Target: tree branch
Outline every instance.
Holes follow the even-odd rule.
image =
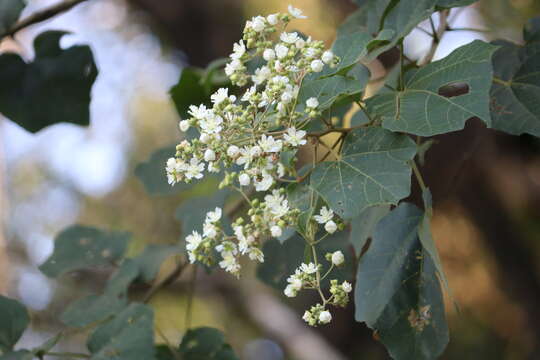
[[[19,31],[25,28],[49,19],[61,13],[65,12],[69,10],[75,6],[87,0],[68,0],[36,12],[14,24],[10,29],[0,35],[0,40],[8,36],[12,36]]]

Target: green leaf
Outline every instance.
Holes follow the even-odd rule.
[[[191,187],[193,185],[181,182],[172,186],[168,183],[165,169],[167,160],[175,155],[176,150],[176,146],[168,146],[154,152],[148,160],[137,165],[135,169],[135,174],[144,186],[146,191],[151,195],[169,195],[176,194]]]
[[[173,351],[166,345],[159,345],[155,347],[156,354],[155,358],[157,359],[155,360],[177,360]]]
[[[181,252],[180,247],[175,245],[149,244],[146,247],[142,253],[133,259],[138,267],[139,276],[146,282],[150,282],[155,279],[160,269],[162,264],[168,257]]]
[[[386,216],[390,211],[390,205],[379,205],[377,206],[373,206],[366,209],[358,216],[351,221],[351,240],[350,240],[354,247],[356,255],[359,256],[368,239],[372,236],[376,226],[382,218]]]
[[[394,359],[406,359],[416,360],[437,358],[443,351],[448,342],[448,328],[446,322],[442,294],[434,263],[429,254],[423,247],[418,235],[418,229],[424,218],[423,212],[411,204],[403,203],[381,221],[376,228],[370,248],[360,260],[355,291],[356,320],[365,322],[368,326],[376,331]]]
[[[265,255],[265,262],[258,265],[257,270],[257,276],[262,282],[279,290],[283,291],[287,284],[287,279],[302,262],[313,261],[310,248],[308,254],[308,258],[304,257],[307,244],[300,234],[296,234],[282,243],[276,239],[272,239],[265,242],[263,246],[263,251]],[[354,255],[352,252],[349,241],[349,234],[345,231],[339,231],[327,237],[316,245],[318,257],[318,261],[322,266],[321,273],[325,273],[329,268],[330,264],[325,258],[325,254],[340,250],[345,255],[345,261],[344,265],[333,270],[331,278],[340,281],[352,281],[354,270]],[[329,287],[329,279],[325,279],[321,285],[325,288]],[[317,238],[321,238],[324,234],[321,232]]]
[[[540,41],[540,17],[537,17],[532,19],[525,25],[524,30],[524,40],[528,43],[539,41]]]
[[[154,341],[153,312],[151,308],[145,305],[133,303],[119,313],[110,321],[97,328],[91,335],[87,344],[88,348],[92,354],[91,360],[108,360],[112,359],[123,360],[144,360],[153,359],[155,354]]]
[[[470,5],[478,1],[479,0],[438,0],[436,4],[438,8],[442,8],[447,9],[457,7],[462,7]]]
[[[129,240],[131,236],[129,233],[116,231],[107,232],[96,228],[79,225],[74,225],[64,230],[56,237],[54,251],[53,253],[44,264],[40,266],[40,270],[46,275],[50,277],[56,277],[66,272],[82,269],[113,264],[123,256]]]
[[[540,98],[540,31],[536,32],[528,31],[525,36],[529,41],[523,46],[504,41],[497,41],[493,44],[501,46],[493,56],[494,80],[491,90],[491,101],[492,128],[516,135],[525,133],[540,137],[540,109],[538,105]]]
[[[339,98],[358,94],[364,90],[366,86],[370,76],[369,70],[364,66],[359,64],[352,69],[346,76],[338,75],[316,80],[305,80],[302,84],[298,97],[298,105],[296,111],[302,112],[306,107],[306,100],[312,97],[316,97],[319,102],[318,110],[322,111],[328,108]]]
[[[66,122],[85,126],[89,124],[89,109],[91,94],[91,89],[98,72],[90,48],[86,46],[73,46],[64,50],[59,47],[60,38],[67,33],[58,31],[49,31],[39,35],[34,42],[36,56],[33,62],[26,64],[20,56],[12,53],[7,53],[0,55],[0,112],[13,121],[30,132],[36,132],[50,125],[61,122]]]
[[[431,136],[463,129],[466,121],[473,117],[478,117],[489,126],[491,122],[489,111],[490,100],[489,95],[492,74],[491,57],[496,47],[481,41],[477,40],[457,49],[444,59],[431,63],[416,71],[412,71],[407,74],[403,90],[377,95],[367,100],[367,108],[372,117],[382,119],[382,126],[390,130],[409,133],[422,136]],[[455,97],[445,93],[453,88],[466,89]]]
[[[126,259],[115,273],[111,277],[108,281],[103,295],[99,296],[94,295],[90,295],[70,304],[61,317],[61,321],[67,325],[75,327],[80,327],[88,325],[95,322],[103,320],[121,311],[127,304],[127,292],[130,285],[139,275],[139,266],[134,260]]]
[[[206,327],[201,327],[199,328],[189,330],[183,337],[179,350],[183,360],[237,360],[238,358],[234,353],[230,345],[226,343],[223,333],[217,329]]]
[[[0,353],[10,351],[20,338],[29,324],[30,320],[27,310],[21,303],[12,299],[0,295]]]
[[[345,219],[354,218],[367,208],[374,205],[395,204],[401,199],[409,195],[411,170],[406,162],[413,158],[416,152],[416,146],[410,138],[404,135],[400,135],[377,127],[369,127],[367,128],[359,128],[348,134],[344,142],[341,160],[335,161],[323,162],[316,167],[311,175],[311,185],[339,216]]]
[[[11,352],[1,355],[0,356],[0,360],[33,360],[35,357],[33,353],[27,350],[18,350],[20,351]]]
[[[13,24],[15,24],[26,4],[21,0],[2,0],[0,3],[0,35],[3,34],[9,30]]]

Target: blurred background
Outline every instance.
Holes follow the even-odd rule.
[[[102,288],[107,274],[83,272],[63,277],[61,282],[49,280],[36,269],[52,252],[54,236],[66,226],[76,223],[134,232],[133,252],[147,243],[177,243],[181,227],[173,216],[184,195],[151,197],[134,175],[134,167],[157,149],[179,142],[178,117],[167,91],[178,81],[183,66],[204,66],[217,57],[229,56],[233,43],[240,38],[246,18],[285,10],[290,1],[272,0],[90,0],[54,19],[30,28],[0,43],[0,51],[16,51],[31,60],[33,38],[46,29],[70,30],[72,34],[62,39],[63,47],[82,42],[91,46],[100,72],[92,91],[91,125],[87,128],[64,124],[53,126],[33,135],[0,116],[0,292],[21,300],[32,312],[33,326],[19,346],[33,346],[55,335],[62,326],[57,319],[67,303]],[[442,359],[540,359],[540,141],[530,136],[513,137],[485,129],[481,123],[471,120],[463,132],[436,137],[423,170],[434,195],[435,211],[433,231],[459,312],[447,301],[451,341]],[[332,327],[308,328],[300,318],[307,304],[313,301],[309,296],[291,302],[256,280],[250,268],[240,281],[218,272],[209,276],[200,272],[196,285],[191,326],[213,326],[224,330],[230,343],[243,360],[292,359],[338,359],[388,359],[388,355],[364,325],[354,322],[354,306],[336,312]],[[521,42],[521,29],[526,20],[540,13],[539,0],[482,0],[472,7],[451,11],[450,24],[454,27],[485,29],[490,32],[454,31],[446,34],[435,58],[445,57],[452,50],[475,39],[490,40],[500,38]],[[158,330],[156,341],[177,343],[185,331],[188,284],[190,273],[153,299]],[[337,25],[356,8],[349,0],[290,0],[310,17],[307,21],[297,22],[297,29],[332,44]],[[409,58],[420,58],[431,40],[417,29],[405,40]],[[65,350],[83,350],[85,336],[75,334],[59,345]],[[56,2],[50,0],[30,0],[22,17]],[[385,72],[385,61],[369,64],[375,77]],[[175,265],[166,263],[162,270]],[[410,200],[417,201],[416,191]]]

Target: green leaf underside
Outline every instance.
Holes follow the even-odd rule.
[[[44,264],[40,266],[40,270],[46,275],[50,277],[56,277],[66,272],[93,267],[111,265],[121,258],[124,254],[130,237],[130,233],[115,231],[108,232],[96,228],[79,225],[74,225],[61,232],[55,239],[55,245],[53,253]]]
[[[86,46],[73,46],[64,50],[59,47],[59,41],[66,32],[54,31],[49,31],[39,35],[34,42],[36,56],[33,62],[26,64],[20,56],[12,53],[7,53],[0,55],[0,112],[13,121],[30,132],[36,132],[50,125],[61,122],[71,123],[85,126],[89,124],[89,108],[91,96],[91,89],[98,72],[90,48]]]
[[[418,228],[423,218],[423,212],[412,204],[402,203],[379,223],[376,229],[371,247],[359,262],[355,292],[356,320],[364,322],[371,328],[377,331],[393,359],[435,359],[442,353],[448,342],[448,329],[446,324],[442,294],[434,263],[428,253],[424,250],[418,237]]]
[[[491,91],[491,113],[493,121],[493,128],[515,135],[520,135],[525,133],[540,137],[540,31],[526,33],[526,38],[530,40],[523,46],[504,41],[497,41],[493,43],[502,47],[493,55],[494,76],[503,81],[494,81]]]
[[[142,304],[133,303],[119,313],[110,321],[98,327],[91,335],[87,344],[88,348],[92,354],[90,359],[95,360],[144,360],[153,359],[155,351],[154,344],[153,312],[151,308]]]
[[[473,117],[478,117],[490,126],[491,122],[489,110],[489,92],[492,76],[491,57],[496,47],[481,41],[476,40],[471,43],[457,49],[444,59],[429,64],[418,70],[407,73],[404,90],[377,95],[366,100],[368,111],[373,117],[382,119],[382,125],[389,130],[403,132],[423,136],[431,136],[463,129],[466,121]],[[452,97],[439,95],[439,91],[450,86],[468,86],[468,93]]]
[[[30,319],[26,308],[20,303],[12,299],[0,295],[0,353],[10,351],[20,338],[28,325],[29,325]]]
[[[404,135],[396,134],[378,127],[358,128],[348,134],[344,142],[341,160],[325,162],[318,165],[311,175],[311,185],[339,216],[345,219],[354,218],[367,208],[374,205],[389,204],[395,204],[410,194],[410,184],[411,170],[407,162],[413,158],[416,152],[416,145],[410,138]]]
[[[26,4],[21,0],[2,0],[0,3],[0,34],[2,34],[9,30],[13,24],[15,24]]]
[[[265,255],[265,262],[257,265],[257,277],[263,282],[281,291],[286,287],[288,278],[302,262],[311,261],[311,251],[309,251],[309,259],[304,259],[306,247],[306,241],[298,234],[296,234],[281,244],[279,240],[273,239],[266,241],[263,246],[263,251]],[[325,254],[340,250],[345,256],[345,266],[339,267],[332,271],[331,279],[337,279],[341,282],[347,280],[352,281],[354,269],[354,256],[351,250],[348,233],[343,230],[329,236],[317,244],[318,261],[322,266],[321,273],[325,273],[329,267],[329,263],[324,257]],[[329,279],[325,279],[321,285],[325,288],[329,287]]]
[[[176,194],[192,187],[192,184],[187,184],[183,182],[178,183],[173,186],[168,183],[165,169],[167,160],[175,155],[176,151],[176,146],[172,145],[158,150],[153,153],[147,161],[139,163],[135,169],[135,174],[142,183],[145,189],[149,194],[154,196],[161,195],[169,195]]]
[[[199,328],[191,329],[185,334],[179,348],[179,352],[183,360],[238,360],[238,357],[234,353],[230,345],[225,342],[225,338],[222,332],[216,329],[207,327],[201,327]]]

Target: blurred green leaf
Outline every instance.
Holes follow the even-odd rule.
[[[412,204],[403,203],[381,220],[377,226],[370,248],[360,260],[355,290],[356,320],[363,322],[376,331],[394,359],[416,360],[437,358],[444,350],[448,342],[448,328],[446,323],[443,299],[436,268],[430,255],[422,246],[418,232],[424,217],[424,213]]]
[[[447,9],[457,7],[462,7],[470,5],[478,1],[479,0],[438,0],[436,5],[438,8],[442,8]]]
[[[183,360],[238,360],[238,357],[234,353],[230,345],[226,343],[223,333],[217,329],[206,327],[202,327],[194,329],[190,329],[184,336],[180,345],[179,350]]]
[[[143,281],[148,282],[153,281],[158,274],[162,264],[167,258],[175,254],[181,253],[180,246],[175,245],[151,244],[146,246],[142,253],[137,256],[133,259],[137,266],[139,275]]]
[[[89,110],[91,89],[98,72],[90,48],[86,46],[73,46],[65,50],[60,48],[59,41],[66,33],[58,31],[49,31],[39,35],[34,42],[36,56],[33,62],[26,64],[20,56],[12,53],[7,53],[0,55],[0,112],[13,121],[30,132],[36,132],[50,125],[61,122],[66,122],[85,126],[89,124]]]
[[[55,245],[53,253],[44,264],[40,266],[40,270],[46,275],[50,277],[56,277],[66,272],[99,266],[110,265],[122,258],[131,235],[125,232],[114,231],[108,232],[97,228],[79,225],[74,225],[61,232],[55,239]]]
[[[22,304],[15,300],[0,295],[0,353],[10,351],[20,338],[30,322],[30,318],[26,309]]]
[[[409,137],[397,134],[378,127],[370,127],[366,128],[359,128],[349,133],[344,142],[341,160],[324,162],[318,165],[311,175],[311,185],[339,216],[345,219],[351,219],[357,216],[367,208],[374,205],[395,204],[401,199],[409,195],[411,170],[406,162],[412,159],[416,153],[416,145]]]
[[[382,125],[387,129],[397,132],[403,132],[423,136],[431,136],[463,129],[466,121],[473,117],[478,117],[489,126],[491,122],[489,111],[490,100],[489,93],[492,75],[491,57],[496,47],[481,41],[476,40],[471,43],[457,49],[443,59],[427,65],[418,70],[407,72],[403,91],[398,91],[376,95],[366,101],[368,111],[372,117],[382,119]],[[452,94],[454,87],[462,89],[462,93]]]
[[[22,0],[2,0],[0,3],[0,35],[1,35],[10,29],[12,25],[16,23],[22,11],[26,5]]]
[[[33,353],[27,350],[18,350],[20,351],[9,352],[0,356],[0,360],[33,360],[35,357]]]
[[[153,359],[155,354],[154,342],[153,311],[149,306],[133,303],[119,313],[110,321],[98,327],[90,336],[87,343],[88,348],[92,354],[90,359],[95,360],[108,360],[112,359],[123,360],[144,360]]]
[[[517,136],[525,133],[540,137],[540,109],[539,105],[540,99],[540,18],[530,22],[524,36],[527,41],[523,47],[506,41],[496,41],[492,43],[501,47],[493,55],[493,63],[495,80],[491,89],[491,112],[493,123],[491,127]]]

